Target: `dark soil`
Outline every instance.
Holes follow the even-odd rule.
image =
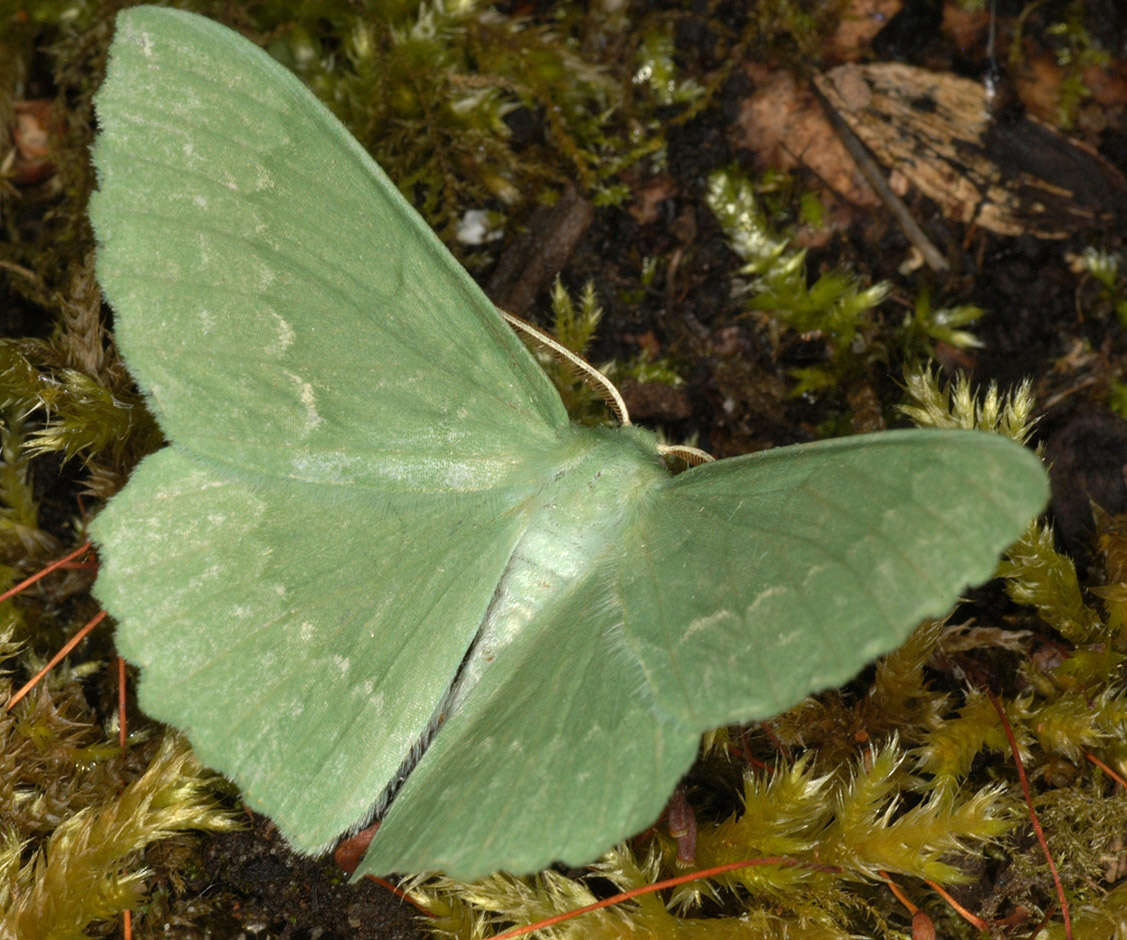
[[[740,101],[755,84],[737,70],[707,111],[669,130],[667,193],[651,219],[640,222],[624,208],[598,208],[563,269],[564,280],[574,291],[592,279],[606,313],[590,360],[630,359],[646,344],[675,362],[686,383],[678,390],[629,389],[630,401],[641,423],[660,425],[671,439],[697,437],[697,444],[719,457],[811,439],[828,423],[856,419],[854,388],[818,397],[789,397],[792,369],[822,359],[825,345],[816,338],[774,334],[763,318],[746,317],[730,286],[740,264],[703,199],[708,173],[735,162],[750,168],[754,159],[732,128]],[[1070,271],[1068,256],[1093,244],[1122,253],[1127,242],[1127,222],[1101,232],[1079,232],[1066,241],[999,236],[942,218],[933,202],[909,193],[907,203],[922,226],[957,264],[943,279],[921,273],[908,282],[897,272],[909,246],[891,218],[879,211],[861,214],[807,256],[810,275],[843,264],[870,282],[890,278],[906,298],[929,279],[946,304],[976,303],[989,311],[974,327],[983,349],[938,351],[949,363],[969,370],[980,384],[995,380],[1005,387],[1032,376],[1045,415],[1038,434],[1054,456],[1054,511],[1064,542],[1083,558],[1091,530],[1086,496],[1094,496],[1109,512],[1127,511],[1127,424],[1108,407],[1109,389],[1127,373],[1127,338],[1122,324],[1106,310],[1097,284]],[[153,909],[135,914],[136,937],[274,937],[292,940],[423,937],[414,908],[372,881],[350,884],[329,859],[313,860],[292,856],[271,824],[254,816],[245,831],[176,842],[195,862],[172,866],[168,846],[151,848]],[[917,50],[919,30],[899,17],[873,45],[887,58],[926,54],[928,68],[966,68],[967,51],[934,40]],[[1127,107],[1108,108],[1104,129],[1088,136],[1110,162],[1127,171]],[[706,20],[686,16],[676,32],[683,62],[707,68],[712,35]],[[666,258],[666,275],[640,302],[625,295],[646,257]],[[899,362],[875,368],[858,384],[872,389],[881,402],[895,402]],[[1127,54],[1127,18],[1109,11],[1101,37],[1114,56]],[[893,298],[879,315],[893,321],[906,312]],[[11,335],[28,335],[32,324],[10,322]],[[919,16],[937,4],[909,4],[908,13]],[[552,271],[533,306],[546,311],[546,292]],[[878,406],[878,422],[885,423],[891,412]],[[639,192],[650,180],[632,180]]]

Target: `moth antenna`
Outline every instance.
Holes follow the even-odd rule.
[[[564,346],[548,334],[530,323],[503,310],[499,310],[504,319],[515,329],[530,337],[536,342],[570,363],[577,368],[584,380],[598,387],[606,403],[622,426],[627,426],[631,424],[626,404],[618,390],[610,380],[591,364]]]
[[[695,466],[709,462],[713,462],[716,458],[702,449],[687,445],[678,445],[658,444],[657,451],[662,457],[669,456],[678,457],[690,466]]]

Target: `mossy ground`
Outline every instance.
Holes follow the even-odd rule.
[[[682,892],[677,899],[702,937],[708,916],[744,919],[763,936],[906,936],[911,919],[872,874],[842,821],[849,806],[879,844],[879,815],[894,797],[947,853],[931,861],[966,873],[961,902],[989,919],[1017,918],[1014,935],[1027,936],[1044,917],[1051,937],[1062,936],[1051,885],[1028,829],[1012,763],[982,689],[998,694],[1017,729],[1043,821],[1085,937],[1109,937],[1124,909],[1122,832],[1127,800],[1087,758],[1125,767],[1123,679],[1127,436],[1127,227],[1118,223],[1058,240],[998,236],[942,217],[933,203],[908,193],[908,206],[954,267],[947,276],[904,267],[911,246],[885,212],[844,209],[808,170],[775,171],[736,127],[741,107],[769,71],[838,61],[841,2],[498,4],[491,16],[398,0],[360,12],[349,2],[186,4],[260,40],[329,102],[483,282],[523,230],[545,243],[557,236],[532,213],[573,185],[594,212],[559,273],[573,308],[556,298],[555,325],[623,387],[637,419],[720,456],[902,423],[906,377],[928,357],[969,374],[978,388],[1032,378],[1040,443],[1053,460],[1055,539],[1032,532],[1008,563],[1009,580],[976,591],[949,623],[973,625],[961,633],[926,625],[900,654],[763,727],[720,733],[686,783],[702,832],[698,860],[720,856],[718,837],[753,855],[784,843],[797,856],[837,846],[857,864],[847,878],[779,868]],[[83,207],[94,181],[86,152],[94,130],[91,106],[117,5],[0,1],[0,112],[6,131],[0,196],[0,386],[5,410],[0,471],[0,561],[11,584],[81,542],[81,523],[160,439],[112,348],[88,261],[93,244]],[[202,786],[239,818],[237,795],[210,780],[133,709],[135,742],[125,758],[115,748],[111,632],[103,626],[30,701],[0,722],[7,761],[0,763],[0,905],[9,919],[53,884],[102,884],[105,916],[131,903],[137,936],[420,937],[409,909],[372,883],[350,888],[329,863],[293,859],[262,819],[235,833],[185,834],[195,826],[225,828],[227,817],[197,800]],[[1001,0],[1001,40],[1012,75],[1031,86],[1044,62],[1056,63],[1055,119],[1123,169],[1127,163],[1127,100],[1114,98],[1127,54],[1127,15],[1111,0],[1048,0],[1017,21],[1023,5]],[[6,664],[17,685],[93,612],[90,569],[58,574],[23,598],[0,605],[4,636],[23,645]],[[965,43],[938,26],[935,4],[911,3],[854,53],[979,76],[984,65],[981,30]],[[495,882],[483,894],[512,915],[579,900],[586,888],[561,878],[527,887]],[[671,870],[669,842],[650,836],[607,863],[595,892]],[[180,814],[145,816],[119,794],[159,759],[187,789],[153,778],[130,794],[161,793]],[[919,881],[906,856],[901,880],[949,938],[975,934]],[[72,872],[43,868],[56,858],[127,811],[133,827],[120,844],[69,856]],[[503,237],[474,246],[454,239],[464,211],[484,208]],[[458,885],[423,887],[452,923],[474,921]],[[661,910],[641,909],[601,928],[619,937],[632,921],[685,931]],[[551,276],[522,315],[552,327]],[[719,209],[718,186],[753,218],[753,231]],[[569,406],[581,417],[601,414],[581,387],[569,387]],[[592,337],[581,294],[588,283],[603,314]],[[943,415],[947,406],[921,388],[922,410]],[[115,937],[120,921],[111,916],[88,933]],[[851,773],[819,785],[815,774],[837,766]],[[938,779],[951,779],[950,803],[941,802]],[[814,817],[837,841],[805,828]],[[1093,522],[1088,496],[1109,514]],[[886,299],[864,294],[884,282]]]

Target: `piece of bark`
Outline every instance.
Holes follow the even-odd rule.
[[[502,256],[486,288],[486,292],[495,305],[512,314],[522,316],[530,309],[540,291],[546,288],[564,266],[593,219],[594,209],[572,186],[567,188],[555,205],[537,210],[531,217],[527,230]]]
[[[949,266],[942,254],[926,235],[898,194],[894,192],[886,179],[883,171],[845,121],[815,84],[814,90],[824,108],[827,118],[856,165],[885,207],[894,217],[907,237],[933,271],[942,272],[949,270]]]
[[[1081,229],[1113,222],[1127,211],[1127,179],[1095,151],[1056,132],[1053,128],[1031,116],[993,113],[983,84],[948,73],[937,73],[895,62],[866,65],[845,65],[813,77],[818,88],[852,130],[883,165],[902,174],[917,189],[937,203],[946,216],[1004,235],[1028,234],[1041,238],[1063,238]]]
[[[852,206],[878,209],[880,201],[858,170],[824,114],[810,87],[785,69],[772,72],[753,64],[747,67],[748,76],[756,85],[754,92],[741,104],[737,124],[736,145],[750,148],[757,156],[757,164],[762,169],[774,168],[786,171],[796,166],[805,166],[832,191]]]

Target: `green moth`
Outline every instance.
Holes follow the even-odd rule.
[[[119,651],[142,669],[138,696],[146,713],[185,730],[202,760],[236,780],[250,806],[270,816],[297,850],[319,853],[378,814],[384,817],[360,873],[437,869],[466,880],[499,869],[528,873],[555,861],[578,865],[652,822],[693,760],[702,730],[772,716],[813,691],[845,682],[872,658],[896,646],[922,617],[942,614],[967,584],[982,581],[1047,498],[1044,472],[1034,455],[999,436],[969,432],[895,432],[775,450],[668,474],[648,430],[574,427],[538,364],[374,162],[300,82],[251,43],[206,18],[142,6],[119,15],[105,83],[96,100],[100,132],[94,151],[100,186],[89,207],[99,244],[97,274],[116,315],[116,340],[171,444],[145,460],[90,528],[103,559],[94,593],[116,620]]]

